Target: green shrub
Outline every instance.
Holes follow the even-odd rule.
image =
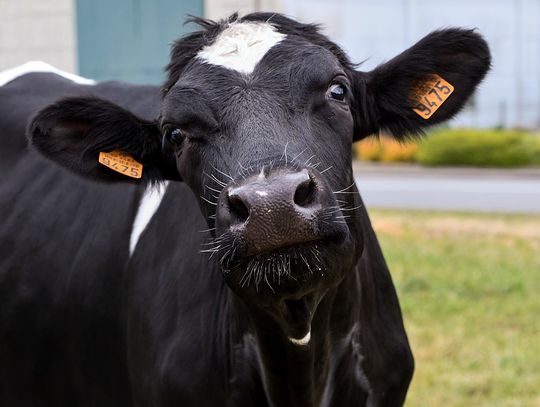
[[[540,134],[535,134],[537,135],[531,135],[529,138],[529,142],[528,147],[530,150],[531,160],[531,164],[535,166],[540,166]]]
[[[491,167],[513,167],[540,164],[540,136],[520,131],[506,130],[448,129],[434,132],[420,143],[417,154],[418,162],[425,165],[461,165]]]

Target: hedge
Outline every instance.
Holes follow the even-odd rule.
[[[540,166],[540,135],[516,130],[446,129],[433,132],[417,143],[400,143],[388,137],[372,137],[355,144],[354,150],[356,157],[362,160],[388,162],[417,162],[424,165],[434,166],[439,165],[451,165],[495,167]]]
[[[513,167],[540,164],[540,136],[530,134],[522,131],[510,130],[447,129],[446,129],[432,133],[420,142],[416,157],[417,162],[426,165],[456,165],[490,167]]]

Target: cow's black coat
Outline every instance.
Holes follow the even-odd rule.
[[[84,181],[58,166],[53,165],[27,149],[23,134],[29,117],[38,110],[62,96],[95,94],[120,104],[144,117],[155,117],[159,103],[159,90],[154,87],[125,85],[120,83],[103,83],[90,88],[49,73],[32,73],[15,80],[0,88],[1,161],[3,181],[0,188],[0,404],[5,406],[104,405],[118,405],[118,400],[129,400],[129,389],[125,369],[120,310],[122,274],[128,259],[128,239],[141,191],[140,187],[128,185],[106,185]]]
[[[200,48],[212,41],[227,24],[198,20],[204,29],[174,44],[160,106],[157,88],[105,83],[92,87],[77,85],[50,74],[28,74],[0,88],[1,149],[10,159],[2,162],[4,179],[0,191],[0,404],[9,405],[265,406],[362,405],[401,406],[414,368],[393,284],[364,206],[352,182],[350,141],[386,129],[399,138],[420,133],[423,127],[448,119],[461,107],[488,70],[490,58],[486,43],[473,31],[450,29],[437,32],[369,74],[356,71],[343,52],[310,25],[303,25],[281,16],[261,13],[248,16],[244,20],[271,21],[288,39],[270,51],[249,78],[193,59]],[[213,173],[218,183],[234,182],[268,164],[287,170],[310,165],[310,154],[323,164],[325,182],[335,191],[341,191],[348,234],[340,242],[324,241],[320,243],[327,275],[309,277],[299,264],[290,269],[302,277],[300,284],[291,279],[273,286],[239,286],[227,269],[239,259],[222,251],[214,259],[197,253],[210,236],[199,231],[215,224],[204,174]],[[98,151],[122,149],[145,164],[143,183],[172,180],[158,211],[143,234],[131,259],[128,255],[129,234],[142,189],[138,185],[96,184],[77,177],[24,149],[22,133],[28,118],[40,109],[27,130],[38,151],[79,175],[104,181],[119,181],[123,178],[96,163]],[[303,295],[315,291],[319,302],[311,323],[313,338],[307,347],[290,344],[274,308],[284,289]],[[455,94],[427,122],[411,111],[410,88],[435,72],[456,85]],[[344,104],[325,98],[336,73],[348,91]],[[174,128],[182,128],[182,141],[169,137]]]

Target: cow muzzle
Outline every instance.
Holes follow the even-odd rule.
[[[228,186],[221,192],[218,202],[216,218],[218,232],[230,234],[243,242],[244,256],[271,252],[281,248],[298,245],[331,237],[324,227],[324,218],[338,206],[333,193],[321,175],[311,168],[305,168],[299,170],[277,169],[267,174],[263,169],[260,173]]]

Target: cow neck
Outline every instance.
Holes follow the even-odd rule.
[[[328,291],[320,302],[312,320],[311,339],[307,345],[299,345],[292,343],[288,337],[284,334],[282,328],[270,314],[261,309],[251,308],[249,311],[256,340],[251,344],[256,344],[255,355],[257,353],[260,376],[269,401],[271,406],[289,406],[306,407],[319,406],[323,400],[330,396],[326,394],[328,386],[332,381],[333,371],[337,361],[341,360],[349,348],[352,333],[356,333],[357,327],[352,320],[348,321],[342,321],[337,325],[332,323],[331,316],[336,314],[341,315],[347,315],[346,310],[340,311],[335,307],[343,307],[343,302],[334,300],[340,298],[342,289],[338,287]],[[336,338],[341,338],[339,343],[334,343],[330,333]]]

